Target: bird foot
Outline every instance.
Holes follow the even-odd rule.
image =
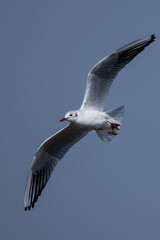
[[[102,130],[108,133],[114,135],[116,135],[119,134],[114,131],[112,131]]]
[[[111,124],[112,131],[114,129],[120,130],[119,129],[120,124],[116,123],[111,123],[110,121],[106,121]]]

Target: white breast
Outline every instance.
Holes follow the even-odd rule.
[[[75,124],[87,129],[94,130],[96,130],[105,125],[107,121],[106,115],[105,113],[93,110],[88,110],[87,108],[87,111],[79,111],[78,117],[75,123]]]

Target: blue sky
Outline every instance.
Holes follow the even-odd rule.
[[[159,134],[160,130],[159,91],[160,86],[159,77],[159,27],[160,17],[159,13],[160,5],[159,1],[88,1],[34,1],[1,1],[0,5],[0,27],[1,31],[0,58],[1,69],[0,73],[1,85],[0,91],[1,117],[1,153],[0,186],[1,192],[0,229],[2,240],[15,239],[43,239],[48,240],[79,239],[141,240],[160,239],[160,183]],[[39,146],[45,139],[66,125],[58,121],[69,110],[79,108],[83,99],[86,82],[86,77],[91,68],[101,59],[130,41],[145,37],[153,33],[157,35],[157,39],[120,72],[113,84],[106,105],[105,110],[125,105],[125,115],[123,125],[118,135],[107,145],[98,138],[93,131],[70,150],[57,166],[41,196],[32,211],[26,213],[23,209],[23,203],[24,189],[27,176],[34,154]]]

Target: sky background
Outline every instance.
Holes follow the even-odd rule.
[[[0,154],[1,159],[0,176],[0,239],[5,240],[12,239],[65,240],[98,240],[129,240],[160,240],[160,146],[159,142],[160,128],[159,92],[160,86],[159,72],[160,36],[160,1],[138,0],[131,1],[125,0],[72,1],[30,0],[9,1],[0,0],[0,79],[1,83],[0,94],[1,123]],[[59,163],[33,209],[29,212],[25,212],[23,208],[23,201],[25,184],[34,154],[41,143],[52,134],[64,127],[67,123],[60,123],[59,119],[63,117],[67,111],[79,108],[83,99],[87,75],[90,70],[97,62],[110,53],[131,41],[148,36],[153,33],[157,35],[157,39],[120,72],[113,84],[108,98],[105,110],[125,105],[125,115],[123,124],[118,135],[107,145],[93,132],[74,146]]]

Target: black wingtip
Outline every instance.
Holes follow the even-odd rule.
[[[150,43],[151,42],[155,41],[156,35],[154,34],[152,34],[151,37]]]
[[[26,206],[28,207],[24,207],[24,211],[28,211],[26,210],[30,211],[31,207],[32,206]]]

